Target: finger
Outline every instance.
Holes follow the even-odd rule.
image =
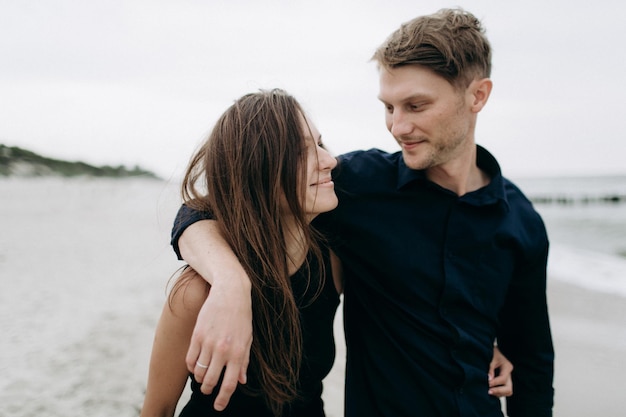
[[[201,383],[201,385],[206,378],[206,375],[211,368],[214,364],[214,358],[211,351],[208,347],[201,344],[195,344],[199,350],[196,357],[193,357],[190,349],[188,355],[188,362],[191,362],[192,358],[194,360],[193,365],[193,372],[196,382]]]
[[[492,388],[488,390],[489,395],[490,395],[494,397],[500,398],[504,396],[500,389],[498,388]]]
[[[219,382],[224,366],[223,361],[217,360],[213,357],[211,363],[205,371],[203,378],[198,382],[201,382],[201,391],[205,394],[210,394]]]
[[[509,378],[508,376],[499,375],[489,380],[489,387],[495,387],[507,385]]]
[[[492,360],[489,365],[489,369],[488,373],[489,377],[490,380],[494,378],[496,375],[496,371],[501,365],[501,363],[496,359],[492,359]]]
[[[249,364],[250,354],[250,349],[248,349],[241,366],[240,369],[239,375],[239,379],[238,379],[241,384],[246,384],[247,382],[247,368]]]
[[[232,365],[226,367],[216,400],[215,399],[214,406],[215,410],[220,411],[224,410],[228,404],[231,397],[237,387],[239,372],[240,368]]]
[[[207,372],[211,365],[211,360],[203,360],[198,358],[192,371],[196,382],[201,383],[205,380]]]
[[[493,396],[500,398],[501,397],[508,397],[512,395],[513,393],[512,386],[497,386],[499,387],[494,387],[489,389],[488,393]]]
[[[513,384],[510,375],[506,376],[499,376],[489,381],[489,394],[498,397],[511,396],[513,393]]]
[[[239,382],[243,384],[247,384],[248,382],[248,366],[250,363],[250,346],[248,346],[248,347],[245,351],[243,359],[239,368]]]
[[[200,354],[200,350],[201,345],[194,342],[193,337],[186,356],[185,361],[189,372],[194,373],[196,367],[196,363],[199,359]],[[200,362],[204,364],[208,364],[208,360],[207,362]]]

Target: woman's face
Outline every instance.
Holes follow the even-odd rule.
[[[307,176],[304,208],[311,221],[318,214],[332,210],[338,205],[338,199],[334,190],[334,184],[331,177],[331,171],[337,164],[337,160],[323,147],[321,136],[316,127],[310,119],[307,117],[302,120],[306,137],[307,157],[307,165],[306,176]]]

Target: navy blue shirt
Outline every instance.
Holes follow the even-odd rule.
[[[509,416],[550,417],[553,400],[553,350],[546,301],[546,271],[548,240],[543,221],[521,191],[502,176],[496,160],[483,148],[478,147],[477,164],[492,179],[486,187],[460,197],[428,180],[424,172],[408,169],[400,153],[391,154],[377,150],[359,151],[343,155],[333,175],[339,200],[338,209],[318,218],[343,264],[345,281],[344,318],[347,349],[346,390],[346,416],[443,416],[501,416],[499,399],[488,395],[488,368],[496,338],[501,351],[514,363],[514,394],[507,406]]]
[[[325,231],[344,268],[344,319],[347,349],[346,388],[346,417],[482,416],[502,416],[499,399],[488,395],[488,368],[496,338],[501,350],[514,365],[514,396],[507,400],[507,414],[514,417],[543,417],[552,415],[553,393],[552,385],[554,356],[546,303],[546,271],[548,240],[543,222],[521,191],[502,176],[497,162],[485,149],[478,147],[477,164],[492,179],[487,186],[461,197],[429,181],[423,171],[411,170],[404,164],[401,153],[390,154],[379,150],[357,151],[342,156],[333,176],[340,206],[332,212],[318,216],[314,223]],[[182,221],[174,231],[172,241],[176,250],[177,239],[188,221]]]

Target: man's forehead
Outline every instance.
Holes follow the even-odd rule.
[[[445,91],[450,91],[454,88],[447,80],[430,70],[421,66],[405,66],[387,70],[381,70],[379,77],[379,90],[378,99],[383,102],[396,101],[407,101],[431,98],[440,94]]]

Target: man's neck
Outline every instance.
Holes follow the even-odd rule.
[[[476,145],[472,143],[472,148],[465,152],[459,157],[437,166],[426,169],[427,178],[440,186],[453,192],[459,196],[462,196],[467,193],[475,191],[489,184],[490,180],[489,176],[477,166],[476,159]]]

